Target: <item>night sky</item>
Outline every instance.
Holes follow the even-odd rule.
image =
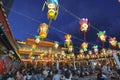
[[[118,0],[58,0],[61,7],[60,7],[58,16],[57,20],[53,20],[51,26],[50,26],[47,38],[45,40],[53,41],[57,41],[62,44],[64,44],[64,40],[65,40],[64,36],[67,32],[68,33],[72,35],[72,41],[75,46],[80,46],[80,44],[84,41],[84,37],[82,32],[80,30],[79,19],[82,18],[88,18],[89,21],[91,26],[90,25],[90,29],[86,34],[86,41],[89,42],[90,45],[97,44],[100,46],[101,46],[101,41],[97,42],[97,35],[98,31],[102,31],[105,30],[107,35],[110,37],[116,37],[119,42],[120,40],[120,2],[119,4]],[[47,17],[47,6],[44,11],[42,11],[42,7],[44,3],[45,0],[14,0],[11,10],[8,16],[8,20],[10,25],[11,30],[15,39],[18,40],[25,41],[27,37],[31,38],[35,38],[35,35],[38,35],[37,29],[41,23],[47,23],[47,25],[49,21]]]

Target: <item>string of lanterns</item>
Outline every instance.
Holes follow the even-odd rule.
[[[84,42],[81,44],[81,48],[79,52],[81,53],[81,55],[85,52],[88,51],[88,53],[89,55],[87,55],[88,58],[90,57],[89,55],[93,54],[93,52],[92,51],[88,51],[87,47],[88,48],[88,43],[86,42],[86,33],[89,29],[90,28],[90,23],[89,23],[87,18],[82,18],[82,19],[81,18],[79,24],[80,24],[80,29],[84,33]],[[47,0],[47,2],[44,3],[42,10],[44,10],[45,5],[47,5],[48,9],[47,15],[49,20],[53,20],[54,19],[55,20],[57,17],[58,16],[58,10],[59,10],[58,1],[57,0]],[[41,23],[39,28],[40,28],[39,36],[36,36],[36,40],[35,40],[37,43],[39,43],[41,37],[42,39],[45,39],[47,37],[47,34],[48,34],[48,27],[49,25],[46,24],[46,23],[42,23],[42,24]],[[68,34],[65,35],[65,42],[64,42],[64,47],[67,48],[68,51],[72,52],[73,49],[72,40],[71,40],[72,35]],[[100,31],[97,33],[98,38],[101,40],[103,46],[104,47],[104,44],[106,42],[106,39],[107,39],[106,31]],[[98,49],[98,45],[95,45],[92,48],[95,54],[97,54],[97,57],[99,52],[101,53],[101,55],[105,55],[106,54],[106,49],[104,48],[101,49],[101,51],[99,51],[99,49]],[[109,39],[109,42],[111,46],[116,47],[118,45],[118,47],[120,48],[120,42],[117,43],[117,41],[115,37]],[[56,41],[54,42],[55,43],[55,49],[57,49],[59,45],[59,42]],[[92,55],[92,57],[95,57],[96,55]],[[112,52],[109,49],[108,52]],[[85,57],[84,55],[83,57]]]

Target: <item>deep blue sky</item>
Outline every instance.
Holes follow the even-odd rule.
[[[120,41],[120,3],[116,0],[59,0],[59,4],[63,7],[60,7],[59,14],[57,20],[53,21],[49,29],[49,31],[48,36],[46,40],[55,41],[59,41],[60,43],[64,43],[64,37],[65,33],[68,33],[73,35],[72,39],[73,43],[73,44],[77,44],[79,46],[82,41],[83,43],[83,35],[81,31],[79,29],[79,20],[75,17],[73,16],[77,16],[80,18],[88,18],[91,25],[90,29],[87,34],[86,37],[86,41],[87,41],[91,44],[97,44],[96,39],[97,39],[97,35],[96,35],[98,31],[96,30],[102,30],[100,31],[106,30],[107,34],[108,35],[112,37],[117,37],[117,40]],[[20,40],[25,41],[27,37],[34,38],[35,35],[38,35],[37,30],[41,22],[42,23],[48,23],[47,14],[47,8],[46,6],[45,11],[42,12],[42,6],[45,0],[14,0],[11,10],[9,14],[8,18],[13,35],[16,40]],[[65,9],[67,10],[69,11],[65,11]],[[73,15],[70,14],[73,13]]]

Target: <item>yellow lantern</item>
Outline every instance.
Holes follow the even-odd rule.
[[[50,4],[52,3],[48,4],[48,13],[47,14],[49,19],[54,19],[55,17],[56,12],[55,9],[56,8],[55,4]]]
[[[58,1],[56,0],[47,0],[44,4],[42,9],[43,11],[46,4],[48,8],[47,17],[48,15],[48,19],[52,19],[50,20],[55,19],[56,19],[58,15],[59,6],[58,5]]]
[[[117,42],[115,37],[109,39],[109,44],[110,42],[111,46],[116,47],[117,46]]]
[[[48,25],[46,23],[42,23],[41,25],[40,23],[40,30],[39,34],[42,39],[46,38],[47,37]]]
[[[66,38],[65,43],[67,46],[68,48],[70,46],[71,42],[71,37],[73,37],[69,34],[66,34],[65,37]]]

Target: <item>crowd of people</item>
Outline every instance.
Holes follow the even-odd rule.
[[[83,80],[81,79],[85,80],[86,76],[87,77],[89,78],[86,80],[120,80],[119,76],[120,72],[120,70],[114,69],[110,66],[108,65],[96,66],[93,70],[92,65],[84,65],[84,66],[82,65],[78,67],[74,68],[75,67],[67,65],[65,66],[61,66],[61,64],[58,70],[56,67],[56,65],[52,66],[47,65],[43,66],[36,67],[34,64],[30,64],[30,62],[28,65],[24,66],[20,66],[14,73],[10,71],[11,72],[6,73],[3,77],[3,80]],[[91,78],[90,76],[95,76]]]

